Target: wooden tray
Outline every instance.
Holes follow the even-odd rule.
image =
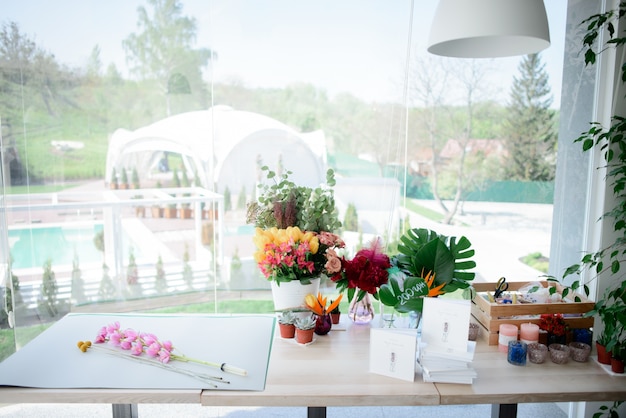
[[[559,313],[566,315],[573,314],[563,318],[570,329],[581,328],[589,328],[593,327],[594,318],[582,318],[583,314],[593,309],[595,303],[580,295],[582,302],[576,302],[568,297],[565,302],[551,303],[534,303],[500,304],[492,302],[485,298],[487,292],[494,293],[496,283],[473,283],[472,285],[476,290],[477,294],[472,303],[472,315],[488,335],[489,345],[498,345],[498,332],[500,324],[506,323],[518,325],[530,322],[540,324],[540,314]],[[514,292],[527,285],[527,282],[509,282],[508,292]],[[557,283],[542,281],[541,286],[556,286],[558,292],[562,287]],[[518,316],[533,316],[529,317],[515,318]]]

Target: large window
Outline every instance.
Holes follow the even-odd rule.
[[[254,199],[262,165],[292,173],[295,181],[311,186],[323,182],[327,168],[334,168],[338,180],[336,195],[342,222],[350,206],[356,208],[358,227],[342,232],[353,250],[377,234],[392,244],[404,226],[425,227],[445,234],[466,235],[476,248],[477,280],[495,281],[502,276],[515,281],[539,280],[550,257],[555,163],[555,146],[538,156],[545,174],[525,177],[510,164],[515,80],[533,76],[533,69],[547,77],[546,109],[556,136],[561,94],[566,8],[564,2],[546,2],[553,45],[534,59],[462,60],[434,58],[424,50],[436,2],[333,1],[283,2],[152,0],[115,3],[65,0],[51,3],[20,2],[4,7],[0,37],[0,118],[2,126],[2,203],[0,207],[0,288],[4,309],[0,310],[1,332],[12,326],[17,347],[68,311],[148,311],[201,303],[203,311],[268,310],[269,288],[252,259],[252,226],[246,223],[246,204]],[[235,308],[224,303],[242,300]]]

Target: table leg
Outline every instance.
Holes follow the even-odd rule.
[[[113,418],[138,418],[138,408],[136,404],[112,404],[112,414]]]
[[[308,407],[307,410],[307,418],[326,418],[326,407]]]
[[[492,404],[492,409],[491,418],[517,418],[517,410],[518,404]]]

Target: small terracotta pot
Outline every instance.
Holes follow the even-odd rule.
[[[596,347],[598,358],[598,362],[602,364],[610,365],[611,363],[611,353],[606,351],[605,347],[597,342],[596,343]]]
[[[307,330],[303,330],[296,328],[295,332],[295,336],[296,342],[297,342],[301,344],[306,344],[312,342],[315,329],[314,328]]]
[[[332,324],[339,324],[340,320],[340,317],[341,313],[331,313]]]
[[[624,372],[624,363],[623,359],[611,358],[611,369],[614,373],[618,373],[623,374]]]
[[[285,324],[279,323],[279,328],[281,337],[284,338],[294,338],[295,332],[295,325],[293,324]]]

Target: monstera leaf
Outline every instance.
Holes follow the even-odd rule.
[[[423,305],[423,297],[428,295],[429,289],[424,279],[420,277],[407,277],[403,280],[395,276],[389,278],[388,282],[380,287],[378,292],[378,296],[380,300],[384,305],[392,307],[399,312],[407,313],[412,311],[421,312]]]
[[[401,242],[398,246],[399,253],[395,258],[397,267],[408,276],[421,277],[431,271],[435,273],[435,284],[439,285],[445,283],[443,290],[448,293],[458,289],[469,288],[469,282],[474,279],[476,273],[468,271],[477,265],[471,258],[474,256],[474,251],[471,247],[471,242],[465,237],[448,237],[427,229],[417,228],[407,231],[401,238]]]

